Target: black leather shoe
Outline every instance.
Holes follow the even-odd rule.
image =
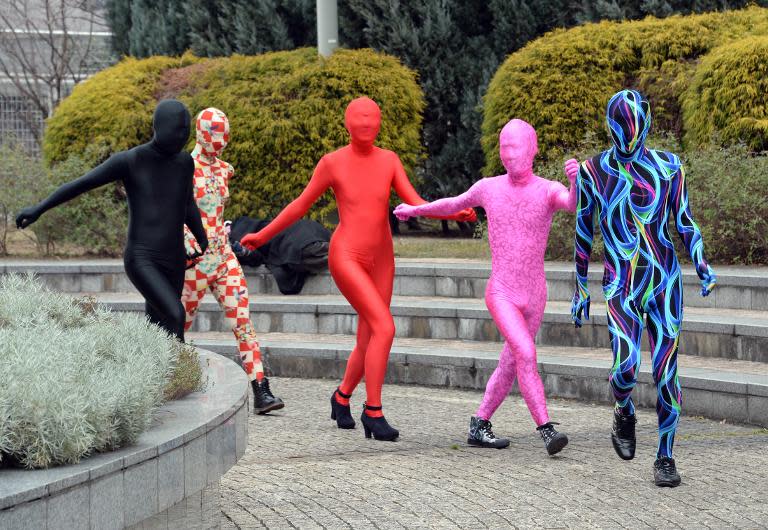
[[[268,379],[265,376],[260,383],[255,380],[251,381],[254,397],[254,413],[262,415],[272,411],[281,409],[285,406],[282,400],[274,396],[271,392]]]
[[[337,394],[344,399],[348,399],[352,396],[342,393],[338,387],[331,396],[331,419],[337,421],[337,427],[341,429],[355,429],[356,424],[351,414],[350,406],[340,404],[336,399]]]
[[[654,464],[654,476],[655,484],[660,487],[677,487],[681,482],[681,478],[676,469],[675,461],[673,458],[665,457],[658,457]]]
[[[540,426],[536,429],[540,434],[545,444],[546,450],[550,456],[557,454],[568,444],[568,439],[566,435],[557,431],[553,427],[556,423],[549,422]]]
[[[634,414],[628,415],[624,415],[615,409],[614,413],[613,428],[611,438],[614,449],[618,456],[624,460],[630,460],[634,458],[636,446],[636,437],[635,432],[636,418]]]
[[[492,431],[492,426],[490,421],[474,416],[470,419],[470,425],[467,442],[470,445],[489,448],[495,448],[500,449],[508,447],[510,442],[508,438],[497,438]]]
[[[399,431],[388,424],[387,420],[383,417],[371,417],[366,414],[365,410],[379,411],[382,410],[382,406],[374,407],[364,404],[364,410],[361,417],[361,421],[363,425],[365,433],[365,437],[369,439],[373,436],[376,440],[385,441],[395,441],[399,436]]]

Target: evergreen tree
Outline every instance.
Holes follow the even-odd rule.
[[[130,45],[129,34],[132,26],[131,9],[131,0],[108,0],[106,5],[107,9],[107,19],[112,33],[111,42],[113,51],[119,56],[129,55],[130,51]]]

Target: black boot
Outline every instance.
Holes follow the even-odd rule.
[[[489,448],[495,448],[499,449],[506,448],[510,442],[508,438],[496,438],[492,430],[492,426],[490,421],[474,416],[470,419],[470,425],[467,442],[470,445]]]
[[[634,414],[626,415],[622,414],[617,408],[614,412],[613,428],[611,438],[614,449],[618,456],[624,460],[630,460],[634,458],[636,446],[636,437],[635,432],[636,418]]]
[[[655,484],[660,487],[677,487],[681,482],[681,478],[676,469],[675,461],[673,458],[665,457],[658,457],[654,464],[654,474]]]
[[[382,406],[374,407],[364,404],[364,409],[361,418],[365,433],[365,438],[371,438],[372,434],[376,440],[385,441],[395,441],[399,435],[399,431],[388,424],[387,420],[383,417],[371,417],[366,414],[365,410],[379,411],[382,410]]]
[[[567,435],[557,432],[553,426],[557,423],[548,422],[536,428],[545,443],[546,450],[550,456],[559,453],[568,443]]]
[[[272,411],[282,409],[284,405],[283,401],[279,398],[275,397],[271,392],[268,379],[265,376],[260,383],[256,380],[251,381],[254,397],[254,413],[257,414],[262,415]]]
[[[337,427],[341,429],[354,429],[356,424],[351,414],[350,407],[349,405],[341,405],[336,399],[337,394],[341,397],[347,399],[351,398],[351,395],[343,394],[338,387],[331,396],[331,419],[337,421]]]

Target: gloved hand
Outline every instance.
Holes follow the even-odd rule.
[[[255,250],[260,247],[264,245],[265,242],[262,239],[257,233],[249,233],[240,239],[240,244],[247,249],[251,250]]]
[[[570,159],[565,162],[564,167],[564,171],[567,177],[571,183],[575,182],[578,175],[580,165],[577,159]]]
[[[584,316],[584,320],[589,320],[590,300],[589,292],[588,291],[577,288],[572,301],[572,309],[571,307],[572,319],[577,329],[582,326],[582,312]]]
[[[185,266],[185,269],[190,269],[196,266],[202,259],[204,253],[196,250],[190,254],[187,254]]]
[[[702,289],[700,294],[704,297],[708,296],[716,285],[717,279],[716,275],[711,267],[707,264],[707,270],[701,282]]]
[[[394,210],[394,214],[398,220],[403,221],[407,221],[411,217],[415,217],[413,211],[415,207],[404,203],[400,203]]]
[[[477,222],[477,214],[473,208],[467,208],[457,213],[458,218],[455,220],[462,222]]]
[[[25,208],[20,211],[16,218],[16,225],[18,229],[23,229],[35,222],[39,218],[42,213],[37,205]]]

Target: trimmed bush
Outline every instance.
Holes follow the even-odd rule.
[[[672,138],[653,138],[648,141],[649,148],[668,150],[681,154],[684,164],[691,208],[695,219],[701,229],[707,258],[715,263],[756,265],[768,263],[768,205],[763,199],[768,180],[768,155],[752,156],[744,145],[737,145],[724,148],[712,146],[686,153],[681,152],[680,147]],[[551,228],[546,258],[550,260],[573,261],[575,215],[558,213],[555,217]],[[563,160],[552,159],[538,164],[535,170],[541,176],[568,184],[562,170]],[[596,219],[591,268],[602,267],[602,247],[600,229]],[[680,242],[674,223],[670,223],[669,229],[672,240],[675,244],[680,261],[687,264],[691,261],[687,251]],[[601,150],[590,140],[575,156],[581,160]]]
[[[696,145],[708,144],[716,136],[723,142],[743,142],[755,151],[768,150],[768,35],[743,39],[716,49],[703,59],[685,96],[683,112],[686,129],[685,139],[689,144]]]
[[[163,399],[167,387],[175,397],[196,389],[189,385],[183,390],[171,374],[189,371],[190,359],[181,351],[186,348],[140,315],[117,315],[100,306],[92,298],[73,302],[70,297],[48,290],[30,276],[8,275],[0,278],[0,374],[0,456],[30,468],[75,463],[92,452],[112,450],[136,442],[140,434],[149,427],[153,410]],[[199,386],[199,381],[185,374],[183,379]],[[196,358],[192,361],[200,372]]]
[[[151,136],[151,114],[156,101],[164,97],[176,97],[185,102],[193,115],[209,105],[219,108],[228,115],[231,127],[231,141],[222,157],[234,165],[236,174],[230,186],[231,202],[225,214],[232,219],[242,214],[265,218],[274,215],[303,190],[321,156],[348,143],[348,136],[343,123],[344,108],[353,98],[366,95],[377,101],[382,109],[382,126],[377,145],[396,151],[410,173],[424,155],[419,139],[424,99],[414,73],[392,57],[369,50],[339,50],[326,60],[320,59],[315,49],[305,48],[291,51],[203,60],[186,55],[180,59],[154,58],[143,60],[128,59],[78,86],[50,119],[44,147],[47,160],[57,162],[73,155],[83,156],[89,143],[98,143],[111,153],[147,141]],[[310,213],[313,218],[323,219],[336,207],[331,194],[327,194]],[[96,101],[111,101],[107,107],[97,106]]]
[[[743,10],[682,17],[676,16],[661,20],[651,18],[634,22],[589,24],[568,30],[555,30],[508,57],[492,79],[484,100],[483,147],[486,158],[485,172],[490,175],[502,172],[498,157],[498,133],[508,120],[517,117],[530,122],[538,131],[542,155],[549,156],[579,148],[588,132],[597,132],[599,140],[607,140],[604,122],[605,105],[612,94],[624,87],[637,86],[645,91],[654,108],[659,100],[660,124],[674,130],[679,114],[679,97],[685,94],[697,61],[716,47],[750,36],[768,34],[768,9],[752,7]],[[765,108],[765,94],[758,92],[745,95],[744,101],[751,101],[750,106]],[[665,132],[655,127],[655,133]]]

